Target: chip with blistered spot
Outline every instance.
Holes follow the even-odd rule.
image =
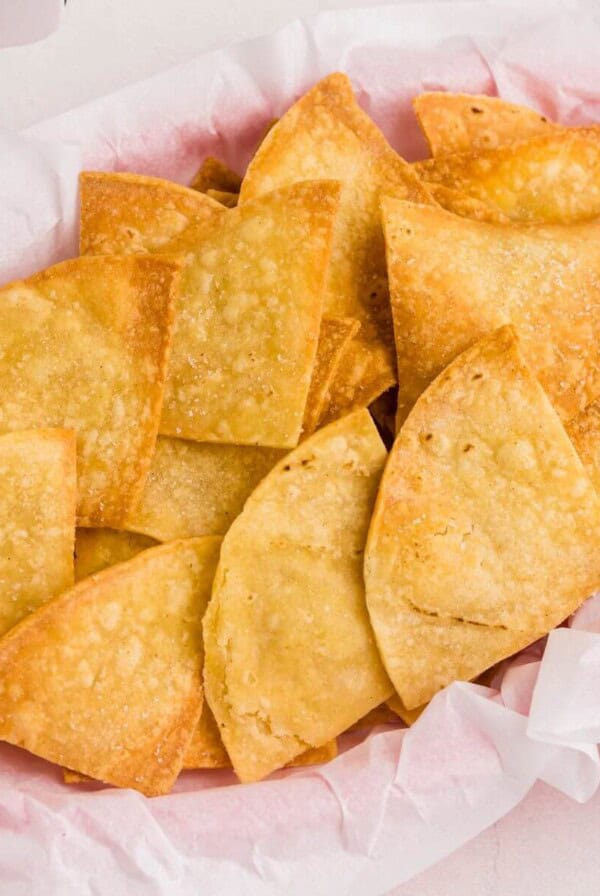
[[[505,225],[471,221],[439,209],[384,199],[383,211],[400,383],[397,420],[401,423],[422,391],[454,357],[485,334],[510,321],[518,331],[525,356],[564,421],[572,418],[600,393],[600,224],[596,221],[572,225]]]
[[[364,567],[368,609],[383,662],[404,706],[410,711],[429,701],[437,691],[454,680],[468,680],[541,637],[569,615],[600,586],[600,499],[546,394],[522,359],[512,327],[506,326],[481,340],[453,361],[420,398],[397,436],[382,480],[368,536]]]
[[[468,153],[458,153],[440,156],[415,164],[414,168],[424,181],[443,185],[487,204],[493,209],[515,221],[568,224],[600,216],[600,128],[584,128],[566,128],[553,131],[549,134],[491,149]]]
[[[365,607],[362,560],[369,519],[386,452],[367,410],[350,415],[311,436],[269,473],[248,500],[243,511],[225,537],[211,601],[204,620],[205,668],[205,694],[236,772],[242,781],[258,780],[310,748],[323,746],[392,694],[392,688],[380,662]]]
[[[41,429],[0,436],[0,636],[52,597],[71,587],[73,583],[73,547],[75,527],[76,473],[74,432],[56,429]]]
[[[138,556],[84,580],[47,604],[12,629],[0,642],[0,737],[37,755],[95,779],[122,787],[130,787],[150,796],[168,792],[180,770],[187,746],[200,715],[202,700],[202,642],[201,621],[210,593],[221,540],[213,537],[173,542],[144,551]]]
[[[160,430],[162,434],[199,441],[291,448],[298,443],[316,350],[323,307],[323,298],[340,192],[337,182],[320,180],[293,184],[235,209],[226,210],[206,197],[201,198],[219,211],[211,217],[191,218],[171,242],[160,242],[161,252],[186,252]],[[104,206],[95,192],[106,185],[106,176],[88,175],[82,179],[81,246],[89,251],[107,242],[117,251],[152,250],[157,238],[155,217],[148,214],[152,245],[143,238],[146,209],[162,204],[171,187],[167,182],[127,175],[111,175],[112,181],[128,185],[121,195],[114,191],[109,218],[95,211]],[[173,205],[185,189],[174,184]],[[128,247],[126,237],[128,229],[134,234]],[[199,201],[202,196],[188,190]],[[118,243],[111,237],[118,232]]]
[[[532,108],[508,102],[497,97],[441,92],[428,92],[418,96],[412,101],[415,113],[433,156],[459,152],[472,152],[492,148],[552,132],[560,127]]]
[[[395,369],[383,240],[379,212],[379,196],[383,192],[420,202],[432,201],[429,192],[420,182],[413,169],[391,148],[378,128],[357,104],[349,78],[337,72],[323,79],[298,101],[269,131],[248,168],[240,192],[241,205],[277,187],[313,177],[331,177],[342,182],[343,188],[325,299],[325,315],[356,318],[362,326],[351,347],[353,358],[346,371],[354,378],[346,383],[343,412],[366,406],[377,396],[395,383]]]
[[[80,528],[76,530],[75,545],[75,580],[78,581],[106,568],[131,559],[143,550],[155,546],[158,542],[153,538],[133,532],[120,531],[107,528]]]
[[[25,429],[61,426],[77,432],[78,524],[119,527],[128,509],[138,500],[150,464],[162,406],[175,303],[181,265],[177,260],[158,257],[96,257],[69,260],[0,289],[0,433]]]
[[[246,500],[254,489],[286,452],[280,449],[196,442],[159,436],[149,473],[141,499],[125,521],[126,528],[163,541],[202,535],[223,535],[241,511]]]

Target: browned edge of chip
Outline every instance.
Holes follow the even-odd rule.
[[[201,193],[206,193],[210,190],[215,190],[233,193],[238,193],[243,179],[224,162],[217,158],[209,156],[202,163],[193,178],[190,184],[190,188]]]

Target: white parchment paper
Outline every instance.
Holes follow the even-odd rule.
[[[308,896],[378,896],[432,864],[507,813],[540,778],[579,802],[589,799],[600,783],[600,601],[597,597],[584,606],[570,623],[501,668],[492,689],[458,682],[439,694],[412,730],[380,728],[366,738],[346,737],[341,755],[327,766],[282,772],[259,784],[240,786],[229,772],[186,773],[170,796],[148,800],[136,793],[97,787],[67,788],[55,768],[8,745],[0,745],[0,892],[16,896],[98,896],[193,896]],[[411,96],[427,88],[493,93],[532,104],[551,117],[570,124],[600,121],[600,30],[592,3],[427,3],[326,13],[305,22],[294,22],[277,34],[204,56],[17,135],[0,131],[0,281],[19,277],[76,252],[76,176],[82,166],[150,173],[186,182],[206,154],[217,154],[242,171],[263,128],[321,75],[340,68],[351,76],[361,101],[400,152],[413,159],[425,151],[410,108]]]

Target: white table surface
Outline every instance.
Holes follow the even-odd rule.
[[[363,0],[361,4],[345,0],[174,0],[69,0],[59,30],[41,43],[0,50],[0,126],[19,129],[187,59],[200,52],[271,31],[295,17],[331,9],[377,5],[381,0]],[[393,891],[393,896],[550,896],[597,896],[600,892],[600,794],[583,807],[542,785],[538,785],[515,811],[438,865]]]

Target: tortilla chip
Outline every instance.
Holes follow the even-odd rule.
[[[151,467],[141,499],[126,521],[127,529],[142,533],[160,541],[167,541],[201,535],[223,535],[241,511],[247,498],[263,478],[287,452],[281,450],[249,446],[223,445],[159,437]]]
[[[566,425],[567,432],[573,443],[597,491],[600,492],[600,402],[596,401],[592,403]]]
[[[331,177],[344,183],[328,279],[324,313],[329,316],[357,318],[362,327],[352,346],[353,360],[347,367],[354,377],[347,387],[346,411],[367,406],[371,400],[395,383],[393,343],[386,275],[384,246],[379,215],[379,195],[383,192],[402,198],[425,202],[431,201],[429,193],[416,176],[413,169],[391,149],[381,132],[357,104],[348,77],[338,73],[326,77],[296,103],[270,131],[250,164],[242,184],[240,199],[241,205],[275,188],[311,177]]]
[[[373,502],[386,453],[367,411],[362,410],[316,433],[277,465],[260,484],[225,537],[211,601],[204,620],[206,699],[218,722],[223,742],[241,781],[258,780],[307,750],[330,741],[391,694],[391,686],[381,664],[365,609],[362,554]]]
[[[512,327],[503,327],[467,350],[440,375],[418,401],[394,444],[379,492],[366,548],[365,573],[368,608],[384,664],[405,707],[410,711],[430,700],[437,691],[456,679],[468,680],[546,634],[600,586],[600,500],[546,395],[521,358]]]
[[[480,151],[476,154],[450,154],[417,163],[414,167],[424,181],[440,184],[463,193],[486,204],[515,221],[568,224],[596,217],[600,214],[600,127],[560,129],[544,136],[494,149]]]
[[[396,432],[395,423],[398,401],[398,388],[394,387],[375,400],[368,408],[384,443],[389,449],[394,440]]]
[[[239,193],[211,189],[207,191],[206,195],[228,208],[232,208],[237,206],[239,197]]]
[[[304,414],[302,434],[305,438],[316,430],[329,402],[330,390],[345,355],[348,351],[350,342],[354,337],[360,328],[359,322],[350,318],[322,318],[316,357]]]
[[[185,751],[200,714],[202,701],[202,643],[200,623],[209,595],[220,544],[218,537],[175,542],[145,551],[135,558],[82,581],[21,622],[0,641],[0,737],[35,754],[93,778],[118,786],[134,788],[149,796],[168,792],[181,768]]]
[[[226,211],[223,205],[203,194],[175,183],[152,177],[126,173],[83,172],[80,176],[80,255],[159,253],[187,253],[195,250],[217,224]]]
[[[118,528],[129,508],[139,499],[154,448],[162,402],[173,316],[173,301],[179,278],[179,262],[162,258],[134,258],[98,257],[69,260],[0,290],[0,432],[59,426],[77,431],[78,496],[78,520],[81,525],[109,525]]]
[[[192,180],[190,188],[202,193],[206,193],[210,190],[226,191],[233,193],[238,193],[243,179],[225,163],[217,158],[211,157],[207,157],[203,162]]]
[[[203,705],[202,714],[198,725],[195,730],[185,755],[184,764],[184,769],[190,770],[231,768],[231,763],[222,741],[216,721],[206,701]],[[329,761],[337,756],[337,742],[335,739],[319,748],[308,750],[291,761],[288,767],[309,766]]]
[[[142,551],[157,544],[156,540],[140,534],[109,529],[80,528],[76,531],[75,544],[75,580],[79,581],[106,568],[131,559]]]
[[[387,700],[387,705],[391,711],[405,723],[409,727],[416,722],[428,704],[424,704],[413,709],[409,710],[405,707],[399,696],[396,694]]]
[[[446,210],[458,215],[475,220],[485,221],[489,223],[508,223],[511,218],[486,203],[464,194],[457,190],[438,184],[430,184],[429,187],[433,197],[440,206]]]
[[[528,107],[507,102],[499,98],[482,95],[458,94],[439,92],[423,93],[413,99],[413,108],[433,156],[451,153],[473,152],[500,147],[504,145],[550,133],[561,128],[536,111]]]
[[[385,724],[397,724],[398,721],[397,714],[390,709],[388,705],[389,701],[383,703],[369,712],[355,723],[349,728],[349,732],[362,730]]]
[[[75,463],[75,438],[72,432],[56,429],[12,433],[0,437],[0,541],[2,545],[0,556],[0,635],[5,633],[24,617],[31,613],[53,596],[71,587],[73,583],[73,548],[75,525],[76,470]]]
[[[177,311],[172,352],[160,430],[162,434],[197,440],[291,448],[298,443],[317,345],[325,281],[339,196],[339,184],[327,181],[305,182],[277,191],[241,207],[193,221],[170,243],[161,243],[161,251],[183,251],[187,253]],[[107,234],[119,233],[121,251],[127,250],[122,237],[126,230],[135,230],[134,247],[143,244],[144,215],[136,216],[136,210],[163,203],[170,187],[167,182],[151,183],[151,179],[133,178],[122,192],[127,201],[120,205],[118,191],[113,191]],[[97,228],[104,226],[104,219],[85,210],[101,208],[97,176],[89,175],[82,180],[82,248],[105,242]],[[174,203],[183,188],[175,187]],[[134,201],[135,192],[145,198]]]
[[[568,421],[600,393],[600,224],[594,221],[577,225],[496,225],[469,221],[441,210],[385,199],[383,205],[393,314],[396,333],[400,381],[398,418],[401,423],[421,392],[454,357],[486,333],[511,321],[521,335],[523,353],[563,419]]]

